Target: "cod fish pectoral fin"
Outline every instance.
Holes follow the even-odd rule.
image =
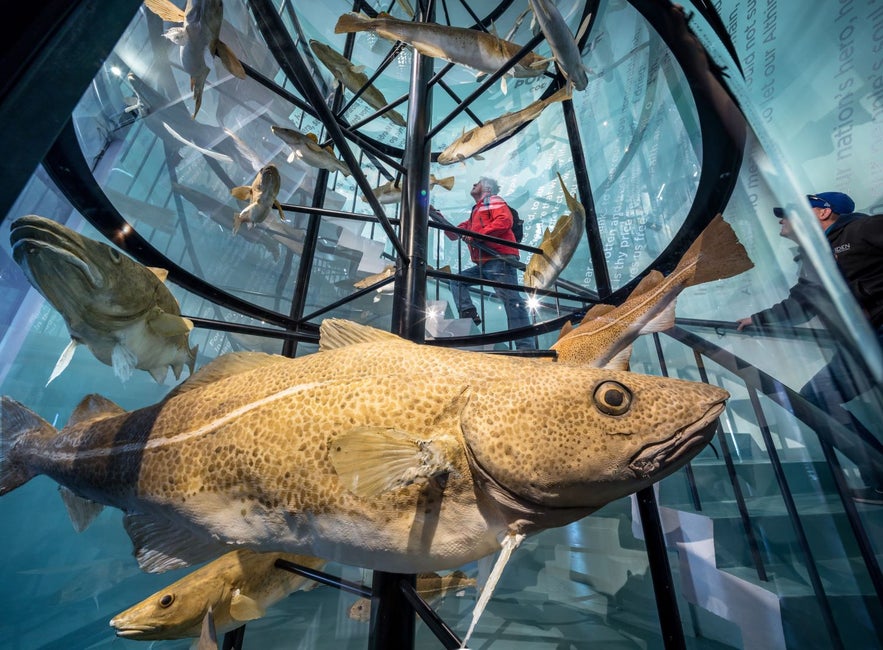
[[[266,613],[265,609],[254,599],[243,594],[240,589],[236,589],[231,599],[230,609],[230,613],[233,618],[239,621],[245,621],[258,619],[263,617]]]
[[[374,497],[389,491],[405,487],[419,481],[427,481],[455,470],[443,443],[432,440],[420,440],[408,433],[389,428],[364,426],[352,429],[331,440],[329,452],[332,464],[346,488],[359,497]]]
[[[217,541],[195,537],[175,523],[146,513],[125,513],[123,520],[124,527],[134,546],[134,554],[141,570],[151,573],[159,573],[174,569],[182,568],[215,559],[231,549]]]
[[[71,361],[78,343],[72,338],[68,344],[62,352],[45,385],[47,386],[64,371]]]

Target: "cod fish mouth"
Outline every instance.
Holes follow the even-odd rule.
[[[706,444],[711,438],[716,430],[718,418],[725,408],[725,399],[711,405],[701,419],[677,431],[673,436],[663,441],[646,446],[629,462],[629,467],[638,478],[651,478],[661,470],[676,464],[682,458],[698,446]]]

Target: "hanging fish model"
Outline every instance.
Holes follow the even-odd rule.
[[[165,32],[166,37],[181,48],[181,66],[189,75],[195,104],[193,114],[194,119],[200,109],[206,80],[210,70],[205,62],[205,51],[219,58],[226,69],[235,76],[242,79],[246,78],[244,67],[230,48],[220,38],[220,31],[223,20],[223,0],[187,0],[184,11],[168,0],[145,0],[145,6],[165,21],[183,24],[179,27],[174,27]]]
[[[458,570],[444,575],[436,573],[423,573],[416,576],[415,590],[430,606],[450,592],[459,592],[469,588],[474,588],[478,585],[476,578],[470,578],[463,572]],[[348,610],[349,618],[361,622],[369,622],[371,613],[371,600],[367,598],[359,598]]]
[[[646,275],[620,306],[597,305],[588,311],[580,324],[575,327],[568,325],[563,328],[558,340],[550,347],[557,352],[558,361],[616,369],[627,369],[633,341],[642,334],[663,331],[674,325],[676,298],[685,288],[703,283],[732,277],[753,267],[751,260],[729,224],[718,213],[685,253],[672,273],[665,277],[657,270]]]
[[[255,224],[263,222],[275,207],[282,222],[286,221],[282,208],[277,198],[281,185],[281,177],[275,165],[270,164],[263,167],[258,173],[250,186],[239,186],[231,189],[231,194],[239,200],[247,201],[248,205],[240,212],[234,214],[232,231],[235,235],[244,222],[248,228],[252,228]]]
[[[290,147],[292,151],[287,160],[292,163],[296,158],[310,166],[334,172],[338,171],[348,177],[351,173],[346,164],[335,156],[331,147],[324,148],[319,145],[317,136],[312,133],[304,134],[294,129],[274,125],[270,127],[272,132]]]
[[[265,616],[267,609],[292,593],[314,587],[316,583],[305,577],[275,566],[276,559],[280,559],[312,569],[321,569],[325,564],[324,560],[307,556],[276,552],[258,553],[243,548],[226,553],[113,617],[110,623],[120,637],[143,641],[199,637],[208,611],[211,610],[216,634],[223,634],[247,622]]]
[[[360,96],[368,105],[377,110],[382,109],[389,103],[379,89],[368,83],[368,77],[364,72],[364,66],[355,66],[352,62],[329,46],[312,38],[310,44],[311,49],[339,83],[347,89],[354,93],[362,91]],[[382,115],[398,126],[405,127],[406,122],[402,115],[394,110],[387,110]]]
[[[473,157],[478,160],[484,159],[478,153],[508,137],[525,124],[535,120],[545,108],[553,103],[570,99],[570,91],[566,88],[561,88],[548,98],[535,101],[523,109],[512,113],[506,113],[466,132],[445,148],[437,157],[437,163],[444,165],[448,165],[458,162],[463,162],[467,159]]]
[[[392,204],[400,202],[402,198],[402,179],[389,181],[371,190],[380,204]],[[446,177],[441,179],[436,178],[433,174],[430,174],[429,183],[430,189],[436,185],[440,186],[449,191],[453,188],[455,180],[453,176]],[[364,194],[361,199],[365,200]]]
[[[84,398],[61,431],[8,396],[0,400],[0,496],[43,474],[58,482],[75,526],[83,530],[105,505],[120,509],[138,562],[144,571],[160,572],[214,559],[234,548],[299,553],[351,565],[392,572],[419,573],[455,568],[503,549],[514,549],[526,535],[577,521],[611,501],[648,486],[684,465],[710,441],[729,393],[715,386],[690,381],[417,344],[378,329],[330,318],[320,325],[320,352],[295,358],[249,352],[223,354],[155,404],[128,412],[96,394]]]
[[[198,347],[190,348],[188,338],[194,323],[180,315],[178,302],[163,283],[168,273],[164,270],[145,267],[106,244],[88,238],[59,223],[38,215],[26,215],[11,223],[10,235],[13,257],[31,283],[63,317],[72,338],[49,378],[50,383],[69,363],[78,344],[85,345],[99,361],[114,368],[115,374],[125,382],[135,369],[147,370],[157,382],[163,382],[170,366],[177,380],[186,364],[193,373]]]
[[[564,19],[555,4],[554,0],[529,0],[529,5],[533,11],[534,17],[551,49],[558,68],[574,89],[580,91],[585,89],[588,84],[588,71],[582,62],[582,58],[577,42],[581,37],[591,18],[591,13],[587,16],[576,37],[572,35]]]
[[[479,30],[441,25],[434,23],[404,21],[394,18],[386,13],[379,13],[375,19],[364,14],[351,12],[340,16],[334,30],[336,34],[369,31],[392,41],[402,41],[424,55],[463,65],[483,73],[492,74],[498,70],[522,49],[520,45]],[[527,52],[505,75],[516,77],[534,77],[544,74],[549,62],[533,52]]]
[[[533,253],[525,267],[524,276],[524,285],[536,289],[549,289],[570,261],[584,234],[586,217],[585,209],[575,196],[569,193],[559,172],[558,177],[569,212],[561,215],[551,231],[547,228],[539,245],[543,253]]]

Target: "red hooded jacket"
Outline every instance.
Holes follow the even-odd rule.
[[[458,227],[477,233],[515,242],[515,238],[512,232],[513,219],[509,207],[501,197],[497,195],[484,194],[474,205],[469,219],[461,223]],[[483,263],[494,258],[492,254],[480,248],[470,241],[468,244],[472,261],[476,263]],[[518,248],[481,240],[481,245],[493,250],[502,255],[510,255],[519,256]]]

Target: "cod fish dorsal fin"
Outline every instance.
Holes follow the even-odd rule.
[[[202,538],[195,537],[177,523],[156,516],[139,513],[127,513],[123,519],[124,527],[134,546],[134,554],[141,570],[151,573],[159,573],[178,568],[182,568],[216,559],[230,550],[227,546]]]
[[[73,411],[68,421],[68,426],[98,419],[102,419],[126,413],[127,411],[110,400],[98,394],[90,394],[83,398]]]
[[[68,488],[59,485],[59,493],[65,506],[72,523],[75,529],[78,533],[84,531],[97,517],[103,509],[103,505],[99,503],[80,497]]]
[[[638,296],[646,292],[651,291],[661,284],[664,280],[664,277],[660,271],[653,270],[642,279],[631,293],[629,297]]]
[[[581,325],[592,321],[606,314],[615,309],[615,306],[607,304],[597,304],[587,311],[580,323]]]
[[[369,326],[363,325],[344,319],[329,318],[322,321],[320,329],[319,351],[325,351],[366,342],[397,341],[405,341],[395,334]]]
[[[192,390],[202,388],[210,384],[228,377],[269,365],[278,363],[282,364],[292,361],[287,357],[262,352],[240,351],[225,354],[213,360],[195,372],[186,380],[169,393],[166,400]]]

